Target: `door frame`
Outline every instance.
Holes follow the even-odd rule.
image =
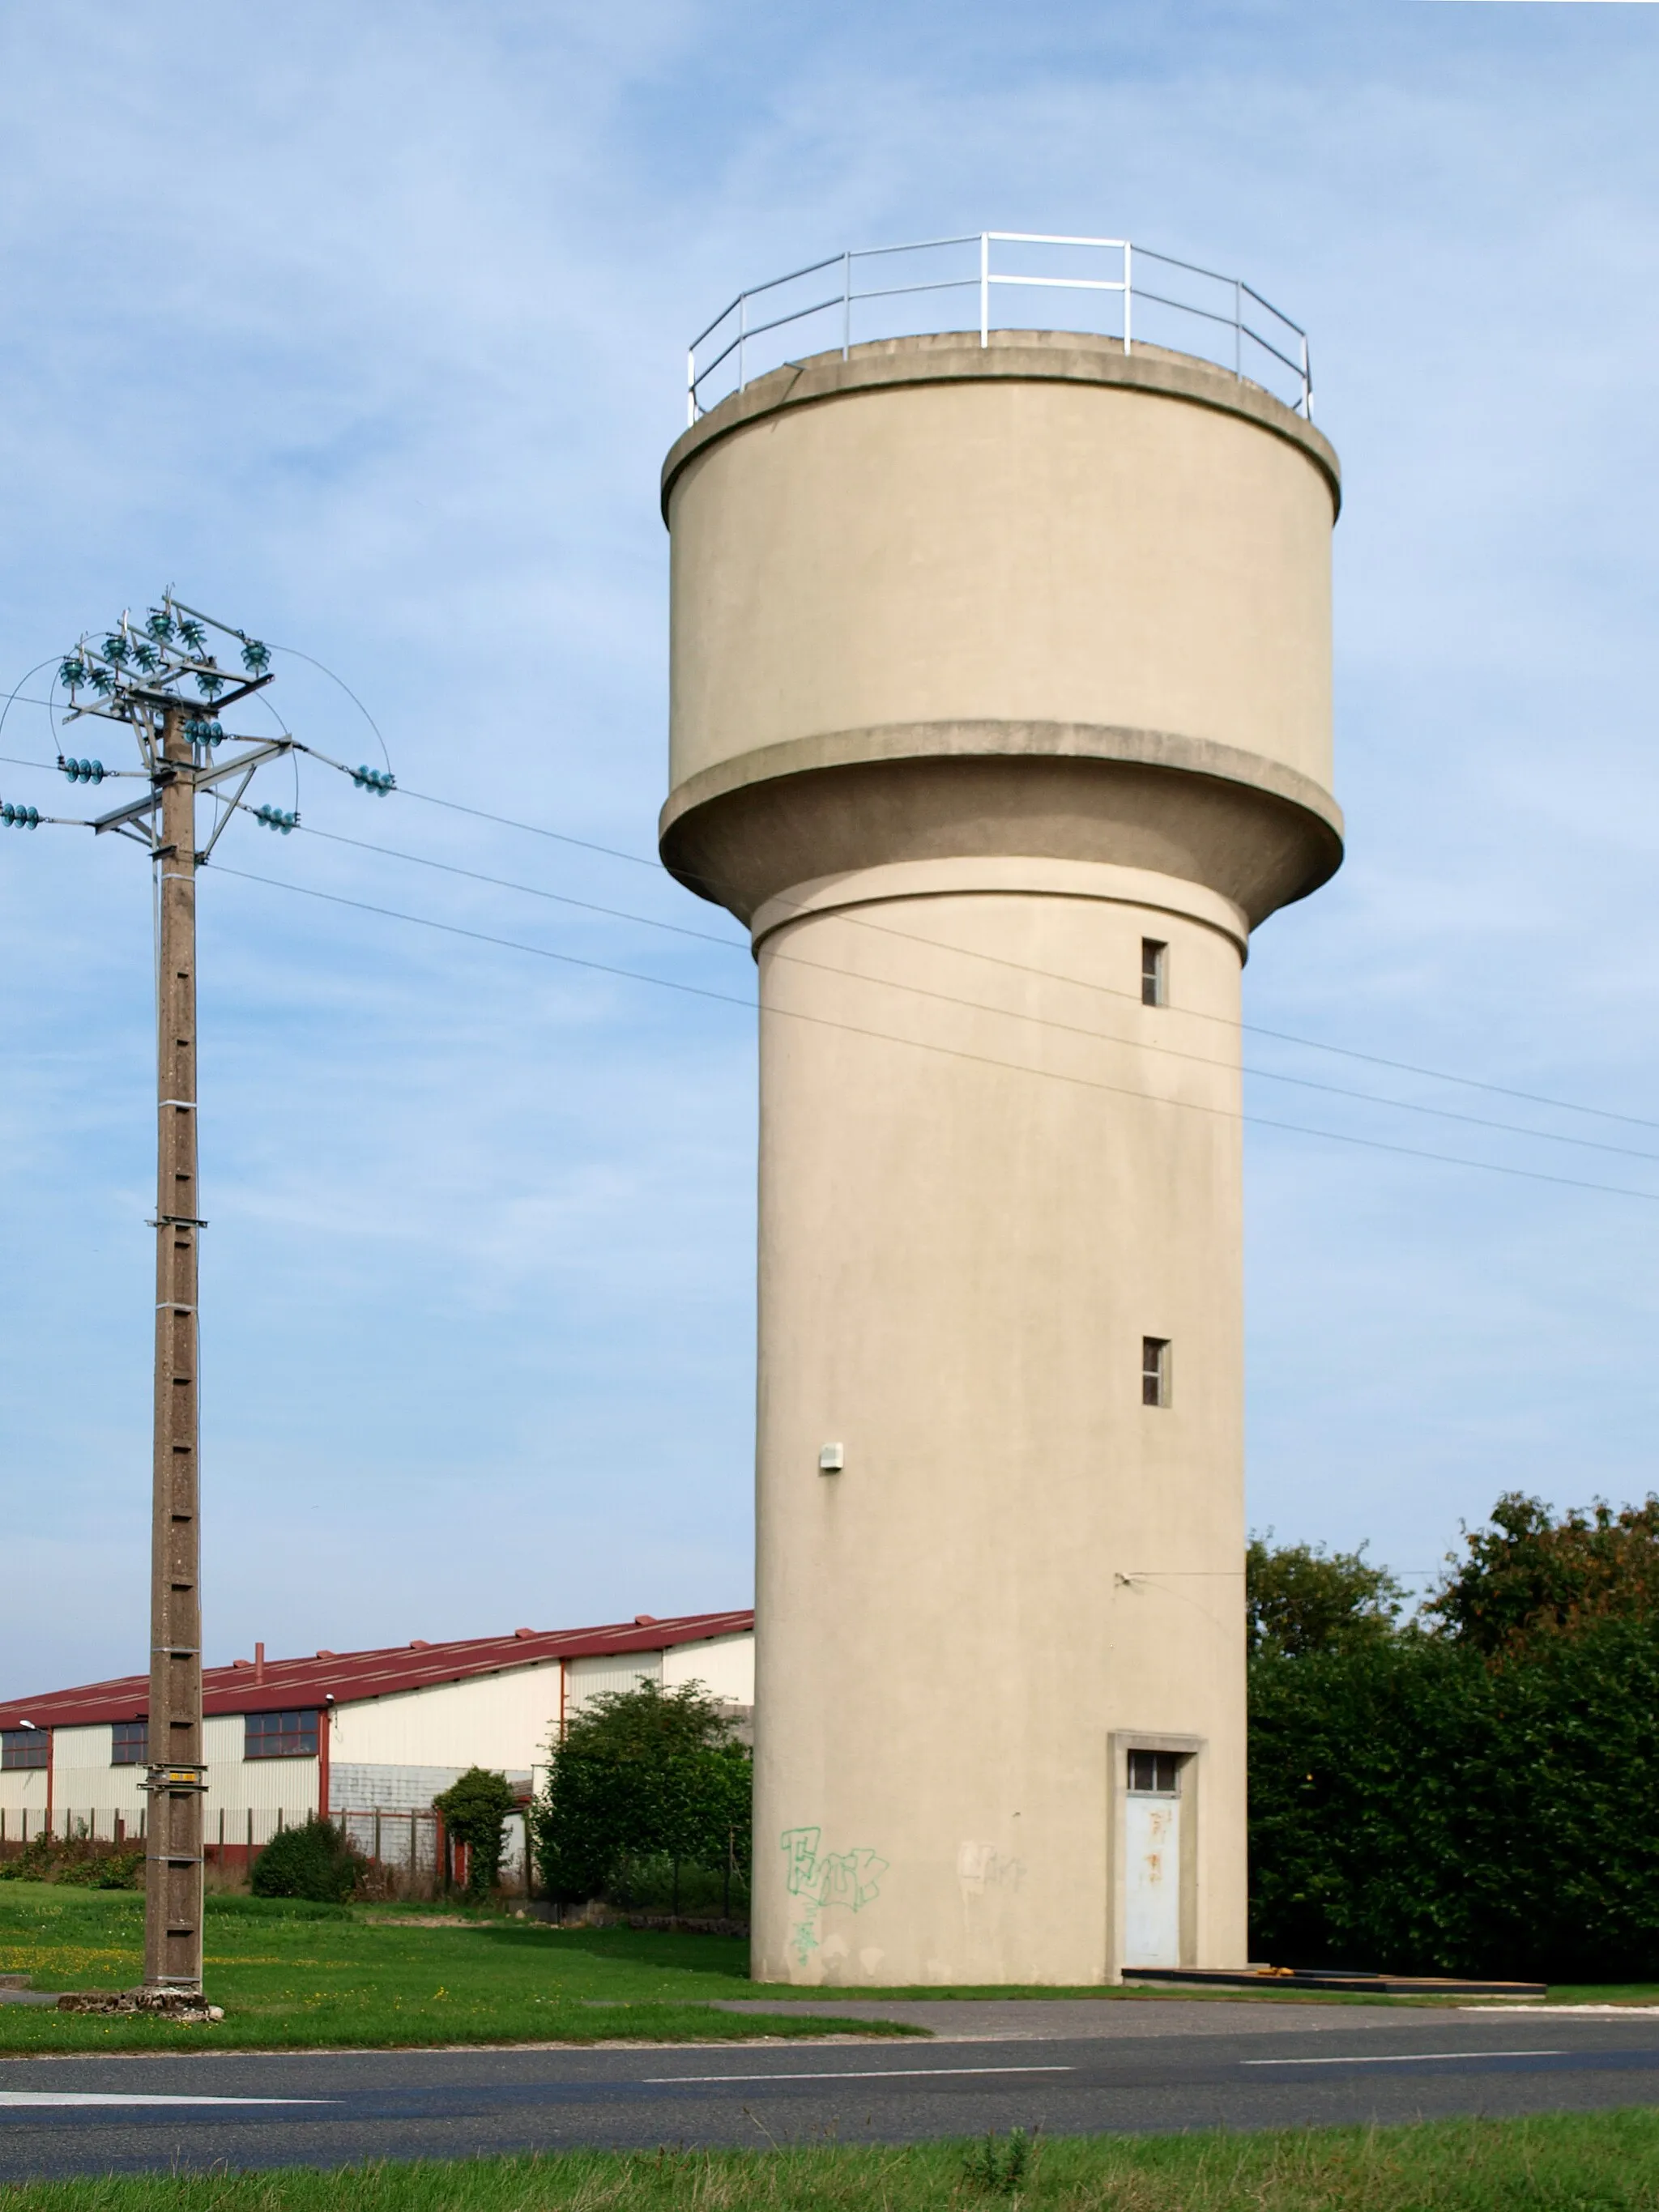
[[[1177,1794],[1181,1803],[1180,1837],[1179,1960],[1182,1966],[1198,1964],[1199,1840],[1203,1775],[1207,1738],[1155,1729],[1114,1729],[1108,1734],[1108,1952],[1105,1978],[1109,1984],[1122,1981],[1127,1913],[1128,1754],[1131,1750],[1170,1753],[1180,1758]]]

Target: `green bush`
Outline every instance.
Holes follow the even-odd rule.
[[[87,1837],[54,1838],[43,1835],[32,1839],[21,1851],[0,1859],[0,1879],[56,1883],[103,1889],[143,1889],[144,1881],[144,1851],[142,1844],[118,1844],[94,1840]]]
[[[338,1827],[325,1819],[314,1816],[302,1825],[282,1830],[259,1854],[252,1869],[250,1886],[255,1898],[300,1898],[325,1903],[342,1903],[356,1887],[363,1862]]]
[[[626,1881],[630,1866],[656,1858],[666,1859],[672,1871],[690,1864],[724,1876],[730,1867],[745,1882],[750,1857],[752,1772],[750,1756],[714,1700],[695,1682],[670,1692],[646,1680],[636,1692],[611,1693],[594,1698],[550,1750],[549,1783],[531,1818],[536,1852],[548,1892],[557,1899],[583,1902]]]
[[[1370,1966],[1395,1971],[1590,1979],[1659,1977],[1659,1619],[1626,1613],[1589,1619],[1572,1635],[1548,1634],[1496,1660],[1468,1641],[1414,1632],[1354,1647],[1297,1655],[1263,1650],[1250,1665],[1250,1838],[1253,1954],[1281,1963]]]
[[[451,1788],[434,1799],[435,1808],[443,1817],[448,1836],[468,1845],[468,1894],[476,1900],[486,1899],[497,1883],[504,1846],[504,1821],[518,1805],[517,1794],[501,1772],[475,1767],[462,1774]]]

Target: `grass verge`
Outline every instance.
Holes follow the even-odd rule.
[[[870,2031],[793,2006],[761,2017],[706,2010],[711,1998],[753,1996],[741,1939],[605,1929],[556,1931],[533,1923],[483,1919],[452,1928],[368,1921],[349,1909],[233,1898],[209,1899],[205,1950],[209,1995],[227,2011],[223,2023],[193,2029],[153,2020],[76,2017],[41,2007],[0,2005],[0,2053],[408,2045],[531,2041],[705,2041]],[[142,1976],[143,1899],[135,1895],[11,1881],[0,1886],[0,1972],[27,1973],[37,1990],[129,1987]]]
[[[200,2176],[167,2174],[0,2186],[4,2212],[924,2212],[1006,2203],[1056,2212],[1632,2212],[1659,2203],[1659,2114],[1644,2110],[1508,2120],[1438,2122],[1400,2128],[1035,2140],[1022,2163],[1009,2143],[941,2142],[902,2148],[827,2148],[751,2152],[565,2153],[549,2156],[373,2166],[331,2172],[306,2169]]]

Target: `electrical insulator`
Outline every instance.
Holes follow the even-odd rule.
[[[270,663],[270,652],[268,647],[258,640],[249,640],[245,642],[241,656],[245,667],[251,675],[260,676],[268,670]]]
[[[254,818],[268,828],[287,836],[298,824],[298,811],[288,811],[274,807],[264,805],[252,810]]]
[[[62,771],[71,782],[100,784],[111,771],[107,771],[100,761],[81,758],[60,757],[58,764]]]
[[[373,792],[379,795],[386,795],[396,787],[395,776],[388,770],[375,769],[366,766],[362,766],[351,772],[353,783],[358,788]]]
[[[37,808],[9,801],[0,802],[0,825],[24,827],[32,830],[40,826],[40,817]]]
[[[209,720],[194,717],[186,721],[184,732],[186,739],[193,744],[212,748],[223,741],[226,734],[217,719]]]
[[[86,665],[78,655],[70,655],[62,662],[58,673],[60,682],[72,690],[88,680],[88,672]]]

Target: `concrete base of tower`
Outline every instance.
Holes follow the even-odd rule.
[[[754,1973],[759,1978],[832,1986],[1102,1984],[1136,1965],[1234,1965],[1246,1955],[1238,996],[1245,920],[1229,899],[1187,879],[1109,864],[1006,855],[894,864],[795,885],[755,915],[763,1007]]]

